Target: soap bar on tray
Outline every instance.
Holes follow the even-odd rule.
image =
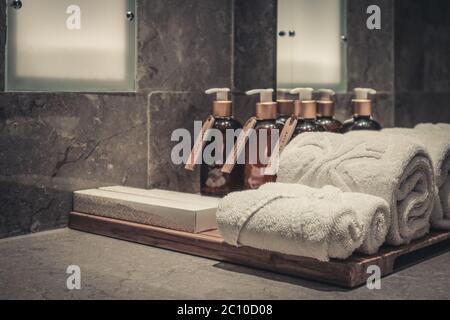
[[[159,189],[150,189],[152,190],[128,187],[118,186],[113,186],[111,187],[103,187],[98,189],[103,190],[117,192],[137,195],[155,198],[159,198],[168,200],[179,201],[185,201],[191,203],[204,205],[207,204],[213,206],[217,208],[219,200],[218,198],[204,196],[196,194],[184,193],[178,192]]]
[[[218,199],[191,194],[182,193],[160,190],[149,190],[121,187],[110,187],[104,188],[78,191],[74,193],[74,199],[73,210],[77,212],[115,219],[176,230],[194,233],[198,233],[210,230],[217,229],[216,212],[218,204]]]

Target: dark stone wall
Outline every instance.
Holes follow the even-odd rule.
[[[215,87],[231,87],[233,63],[232,58],[232,46],[233,33],[232,26],[233,0],[196,0],[192,1],[178,0],[139,0],[138,71],[137,78],[139,89],[147,94],[148,120],[148,169],[143,175],[146,179],[146,187],[188,192],[199,192],[199,170],[193,173],[185,171],[183,166],[174,166],[171,161],[171,150],[175,143],[170,141],[173,130],[184,127],[192,132],[194,120],[203,121],[210,112],[213,97],[205,97],[204,90]]]
[[[277,0],[234,0],[234,39],[233,43],[234,47],[233,56],[234,65],[233,72],[233,81],[235,113],[238,120],[243,123],[254,114],[257,97],[249,97],[245,95],[245,91],[261,88],[276,88],[276,69],[277,59],[276,55],[277,11]]]
[[[4,80],[5,82],[5,50],[2,48],[5,48],[6,42],[6,23],[5,25],[6,17],[6,1],[1,1],[0,4],[0,91],[1,93],[4,89],[5,85]]]
[[[2,93],[0,97],[0,237],[11,236],[65,226],[67,222],[67,215],[72,208],[72,191],[82,189],[119,184],[140,187],[146,187],[147,153],[147,127],[146,100],[144,96],[135,94],[113,95]]]
[[[4,49],[0,50],[0,238],[66,226],[68,214],[72,208],[72,191],[110,185],[124,185],[143,188],[155,187],[192,192],[198,191],[198,172],[188,173],[170,164],[170,152],[173,144],[170,140],[170,133],[177,128],[193,129],[193,120],[203,120],[210,110],[210,99],[204,97],[203,90],[218,86],[223,87],[232,85],[232,14],[233,2],[229,0],[138,0],[138,65],[137,74],[138,92],[133,94],[31,93],[2,93],[4,86]],[[5,16],[5,1],[0,1],[0,47],[4,48],[6,31]]]
[[[348,87],[350,90],[356,87],[369,87],[381,92],[392,92],[394,88],[394,0],[378,0],[374,1],[366,0],[348,0],[347,25],[348,51]],[[381,10],[381,30],[369,30],[366,25],[368,14],[365,12],[370,5],[378,5]]]
[[[347,71],[348,77],[347,81],[348,93],[338,95],[338,104],[337,117],[341,120],[348,119],[352,115],[351,101],[353,94],[352,90],[357,87],[367,87],[376,89],[378,93],[373,102],[374,108],[374,117],[385,127],[390,127],[394,126],[394,116],[395,112],[394,101],[394,8],[394,0],[347,0]],[[366,25],[368,14],[366,13],[367,9],[370,5],[378,5],[382,11],[381,24],[381,30],[369,30]]]
[[[232,26],[232,0],[196,0],[192,1],[180,0],[139,0],[139,5],[138,66],[138,86],[140,90],[197,91],[201,91],[213,87],[231,87],[232,60],[231,62],[232,48],[231,44],[232,36],[231,30]]]
[[[175,129],[184,128],[189,130],[192,138],[194,136],[193,127],[194,121],[205,120],[210,112],[209,106],[210,104],[210,99],[202,94],[191,92],[154,92],[149,97],[149,116],[151,120],[151,124],[149,130],[149,155],[148,184],[149,188],[156,188],[189,192],[200,192],[200,183],[199,168],[194,172],[186,171],[183,165],[177,165],[173,164],[170,157],[172,149],[178,142],[171,142],[171,136]],[[177,106],[176,110],[173,106]]]
[[[396,58],[395,71],[396,81],[395,85],[396,93],[396,124],[400,126],[412,127],[421,122],[450,122],[450,2],[445,0],[435,0],[431,1],[421,0],[396,0],[395,43],[395,54]]]
[[[276,43],[277,21],[277,0],[237,0],[234,4],[234,65],[233,86],[237,91],[242,92],[257,88],[274,88],[276,85]]]

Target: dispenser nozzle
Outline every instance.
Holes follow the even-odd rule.
[[[311,101],[314,90],[313,88],[297,88],[290,91],[291,94],[298,94],[299,96],[299,101]]]
[[[369,88],[355,88],[354,90],[356,98],[356,100],[369,100],[369,94],[373,95],[377,94],[377,91],[373,89]]]
[[[263,103],[269,103],[273,102],[273,94],[274,90],[272,89],[254,89],[256,90],[252,90],[245,93],[250,96],[251,95],[260,94],[260,102]]]
[[[320,89],[316,92],[318,92],[320,96],[320,101],[331,101],[333,96],[337,93],[336,92],[330,89]]]
[[[288,94],[290,94],[291,89],[278,88],[280,89],[277,89],[278,96],[277,99],[280,100],[291,100],[293,99],[289,99]]]
[[[213,89],[206,90],[205,93],[209,95],[212,94],[217,94],[217,96],[216,100],[219,101],[229,101],[229,99],[228,95],[231,90],[228,88],[211,88]]]

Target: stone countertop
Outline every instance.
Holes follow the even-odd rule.
[[[450,251],[446,251],[412,267],[403,270],[382,280],[382,290],[370,290],[364,287],[353,290],[348,290],[318,283],[201,258],[66,229],[0,240],[0,299],[438,299],[450,299],[450,267]],[[69,265],[78,265],[81,270],[81,290],[69,291],[66,286],[67,275],[66,270]]]

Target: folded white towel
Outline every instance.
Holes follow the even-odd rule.
[[[390,225],[390,215],[388,203],[383,199],[369,195],[349,192],[343,192],[338,188],[331,186],[327,186],[321,189],[316,189],[301,185],[295,184],[273,183],[269,183],[262,186],[259,190],[276,192],[280,192],[284,195],[290,195],[298,197],[308,197],[312,194],[316,195],[316,199],[321,199],[324,192],[332,202],[337,201],[337,203],[327,203],[324,197],[324,204],[317,203],[318,206],[330,206],[339,205],[339,210],[351,212],[362,227],[363,244],[357,250],[357,252],[371,255],[377,253],[380,247],[384,244]]]
[[[436,196],[435,204],[431,218],[431,226],[437,229],[450,230],[450,146],[450,125],[440,124],[436,125],[430,124],[422,124],[413,129],[398,128],[392,129],[385,129],[384,132],[396,134],[402,134],[411,138],[424,145],[430,155],[433,162],[434,170],[436,177]]]
[[[331,258],[344,259],[348,258],[356,249],[361,248],[361,252],[376,252],[383,242],[388,230],[385,218],[389,216],[387,203],[379,198],[362,194],[345,193],[334,187],[328,186],[321,189],[316,189],[300,185],[269,184],[256,190],[232,193],[223,199],[219,204],[217,215],[219,230],[227,243],[236,246],[248,246],[291,255],[315,258],[322,261],[327,261]],[[377,230],[376,236],[371,237],[366,235],[371,230]],[[367,227],[369,223],[376,224],[374,228]]]
[[[418,124],[415,128],[420,130],[424,129],[425,130],[437,130],[441,131],[444,130],[448,132],[450,132],[450,124],[448,123],[439,123],[435,124],[427,123],[421,123],[423,124]]]
[[[393,245],[402,245],[428,234],[430,226],[430,217],[433,209],[435,188],[433,169],[430,157],[423,146],[412,140],[402,136],[369,131],[358,131],[343,135],[328,133],[308,133],[300,135],[290,143],[281,156],[278,177],[278,182],[303,184],[313,187],[321,187],[327,185],[333,185],[344,191],[370,194],[381,198],[387,201],[390,207],[391,215],[391,223],[386,243]]]

